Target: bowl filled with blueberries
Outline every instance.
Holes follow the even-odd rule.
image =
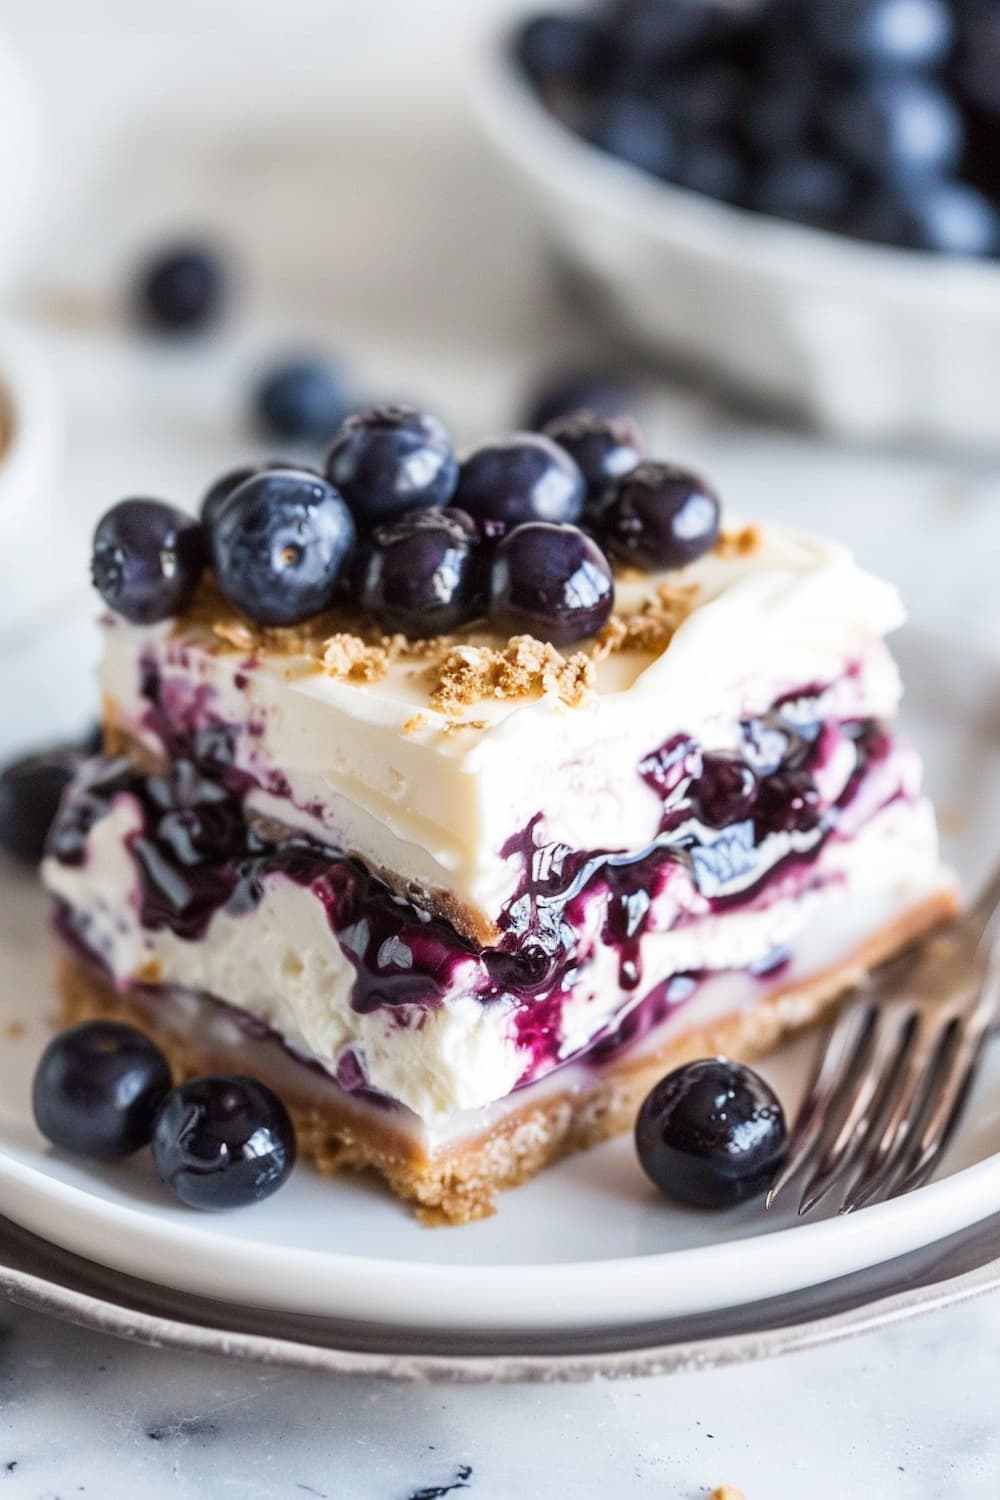
[[[550,244],[634,343],[710,374],[719,384],[758,404],[803,416],[840,438],[988,450],[1000,442],[993,392],[1000,374],[1000,7],[991,0],[656,0],[579,0],[574,8],[528,12],[493,43],[475,90],[477,113],[492,146],[526,194]]]

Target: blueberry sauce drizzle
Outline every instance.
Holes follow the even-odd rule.
[[[709,753],[688,737],[675,736],[642,760],[637,772],[663,804],[659,834],[650,846],[635,854],[581,851],[541,841],[540,815],[503,847],[503,857],[522,861],[523,878],[500,918],[501,939],[492,949],[471,945],[448,924],[399,896],[356,860],[295,834],[279,844],[266,840],[244,816],[243,797],[262,781],[236,764],[237,729],[213,718],[209,700],[197,690],[182,702],[150,667],[144,678],[148,726],[164,745],[170,768],[164,775],[139,776],[126,760],[94,760],[80,777],[51,834],[49,852],[69,865],[84,861],[88,831],[122,793],[132,797],[141,811],[141,826],[129,839],[139,876],[141,922],[193,941],[203,936],[216,910],[236,916],[253,911],[276,876],[306,887],[323,904],[330,926],[355,969],[351,1005],[361,1013],[392,1006],[400,1024],[415,1026],[457,986],[486,1004],[509,996],[533,1002],[517,1009],[514,1023],[533,1072],[558,1057],[561,1009],[593,955],[586,933],[593,930],[592,904],[597,901],[601,940],[618,954],[620,985],[640,1000],[642,981],[640,951],[652,904],[681,869],[714,910],[752,902],[771,879],[813,861],[872,764],[891,755],[892,741],[876,721],[803,721],[803,695],[743,725],[738,749]],[[677,974],[610,1025],[596,1055],[615,1051],[681,999],[696,977]],[[824,803],[816,777],[847,746],[853,766],[836,801]],[[790,835],[791,847],[776,861],[760,854],[763,843],[776,832]]]

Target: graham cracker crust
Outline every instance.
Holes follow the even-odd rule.
[[[430,1224],[463,1224],[493,1213],[496,1193],[525,1182],[549,1164],[631,1128],[644,1097],[664,1073],[686,1061],[718,1054],[749,1062],[770,1050],[786,1035],[817,1020],[838,998],[861,982],[872,969],[931,928],[956,915],[959,903],[953,886],[934,891],[873,934],[840,963],[801,982],[774,986],[751,1008],[671,1036],[660,1046],[647,1046],[595,1067],[586,1083],[533,1098],[530,1085],[520,1102],[478,1138],[467,1138],[430,1155],[416,1141],[393,1129],[391,1110],[382,1121],[371,1107],[362,1116],[356,1104],[333,1088],[321,1107],[286,1086],[277,1086],[295,1122],[300,1155],[330,1177],[343,1168],[375,1170],[397,1196],[414,1204],[419,1218]],[[237,1044],[227,1052],[201,1049],[178,1038],[130,993],[118,993],[107,978],[77,955],[66,955],[60,965],[59,986],[64,1021],[69,1024],[102,1016],[126,1020],[153,1038],[167,1055],[176,1081],[207,1071],[247,1071]]]

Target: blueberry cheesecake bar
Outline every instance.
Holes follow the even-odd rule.
[[[198,520],[158,501],[126,500],[107,513],[95,533],[93,577],[106,603],[102,678],[105,748],[71,784],[49,841],[43,876],[54,899],[66,1018],[106,1015],[131,1020],[161,1043],[178,1074],[234,1070],[270,1084],[295,1118],[300,1151],[324,1168],[371,1167],[427,1218],[461,1223],[490,1211],[495,1195],[563,1155],[631,1126],[642,1098],[669,1066],[716,1052],[749,1059],[818,1014],[879,961],[956,908],[913,748],[892,728],[901,686],[883,637],[902,620],[895,590],[859,569],[842,548],[776,527],[721,523],[718,498],[697,474],[647,458],[631,421],[579,412],[456,457],[442,424],[410,409],[384,409],[347,418],[321,473],[274,464],[235,471],[210,489]]]

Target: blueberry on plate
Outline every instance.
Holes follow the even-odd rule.
[[[489,616],[491,624],[504,635],[529,634],[558,645],[568,644],[594,635],[607,621],[615,601],[612,568],[598,545],[575,525],[534,522],[515,527],[497,546],[491,563]]]
[[[619,558],[646,570],[683,567],[709,551],[718,539],[720,508],[716,495],[699,475],[675,465],[646,460],[610,489],[600,508],[599,531],[606,546]]]
[[[656,1084],[641,1106],[635,1129],[635,1142],[639,1161],[648,1177],[667,1197],[695,1207],[721,1209],[765,1193],[779,1170],[787,1147],[787,1130],[782,1106],[770,1087],[749,1067],[720,1058],[692,1062],[677,1068]]]
[[[193,1079],[168,1093],[155,1119],[152,1140],[153,1161],[160,1179],[189,1207],[210,1211],[241,1207],[266,1198],[281,1187],[293,1168],[296,1152],[294,1128],[283,1103],[268,1087],[252,1078],[236,1075],[211,1075]]]
[[[82,760],[82,753],[75,747],[53,747],[12,760],[0,768],[0,848],[18,859],[35,865],[42,857],[48,832],[55,819],[63,793]]]
[[[912,74],[866,80],[842,86],[830,100],[824,114],[825,131],[834,154],[878,179],[903,182],[949,172],[958,164],[964,145],[964,129],[961,114],[940,85]]]
[[[546,425],[544,432],[571,456],[583,476],[588,500],[604,492],[608,485],[621,478],[637,466],[645,453],[643,439],[634,421],[629,416],[609,417],[585,409],[556,418]]]
[[[351,408],[351,400],[338,373],[325,361],[315,358],[296,358],[276,364],[261,377],[253,393],[252,404],[255,424],[265,436],[291,441],[328,442]]]
[[[341,496],[325,479],[309,471],[291,468],[266,470],[240,483],[221,507],[209,534],[211,559],[219,588],[225,597],[250,619],[263,626],[293,625],[321,613],[332,604],[342,569],[354,543],[355,527],[351,513]]]
[[[133,1027],[106,1019],[81,1023],[57,1035],[44,1050],[34,1075],[32,1101],[38,1129],[57,1147],[77,1155],[108,1160],[127,1157],[150,1142],[154,1118],[172,1083],[166,1059],[154,1043]]]
[[[220,256],[208,248],[196,245],[177,245],[160,252],[144,265],[137,280],[136,300],[140,317],[147,325],[161,332],[181,333],[199,331],[214,322],[221,309],[226,287],[225,270]]]
[[[951,8],[944,0],[825,0],[805,7],[805,17],[815,43],[826,57],[836,63],[879,70],[934,68],[946,59],[954,39],[954,25]]]
[[[458,466],[447,430],[437,418],[411,408],[384,407],[348,416],[338,432],[326,460],[326,475],[347,501],[361,525],[379,525],[413,509],[447,506],[458,481]]]
[[[136,497],[122,501],[110,509],[99,522],[94,534],[91,569],[93,583],[107,605],[133,623],[150,624],[180,614],[193,596],[204,567],[205,552],[203,527],[194,517],[164,502]]]
[[[376,529],[364,550],[359,585],[360,604],[385,630],[401,632],[411,637],[425,637],[451,632],[484,611],[479,591],[479,539],[473,521],[462,513],[446,509],[415,511]]]
[[[476,520],[491,520],[514,526],[530,521],[573,522],[579,518],[584,504],[585,488],[583,475],[568,453],[547,436],[531,433],[516,433],[508,437],[485,443],[470,451],[461,466],[454,504]]]
[[[873,242],[958,256],[994,256],[1000,253],[1000,215],[985,195],[963,182],[946,179],[915,184],[903,191],[882,190],[871,194],[859,205],[848,225],[852,233]]]
[[[569,368],[552,372],[541,381],[532,392],[524,414],[524,427],[532,432],[542,430],[554,419],[582,409],[612,417],[629,415],[638,406],[637,394],[631,382],[619,372],[611,370]]]

